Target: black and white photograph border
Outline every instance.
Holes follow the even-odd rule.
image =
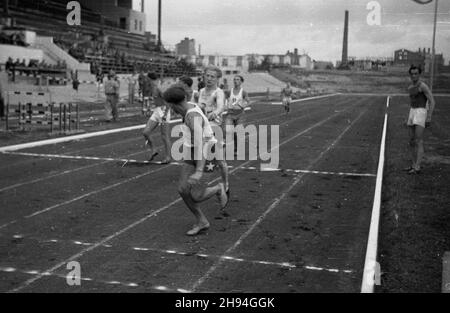
[[[450,81],[450,2],[442,0],[246,0],[101,0],[0,0],[0,293],[140,293],[175,294],[171,308],[211,310],[216,308],[277,309],[276,294],[323,293],[450,293]],[[216,294],[210,300],[192,294]],[[237,297],[218,298],[233,292]]]

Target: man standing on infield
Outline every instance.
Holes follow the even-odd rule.
[[[410,139],[409,144],[412,161],[412,165],[406,169],[409,174],[418,174],[421,169],[421,162],[424,154],[423,137],[424,130],[427,124],[431,122],[431,117],[435,106],[435,102],[430,89],[425,83],[420,80],[421,69],[414,65],[410,67],[409,72],[412,83],[408,88],[408,91],[410,99],[410,110],[407,124],[409,131],[409,137]]]

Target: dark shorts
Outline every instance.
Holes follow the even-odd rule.
[[[204,169],[204,173],[210,173],[214,171],[218,168],[218,164],[216,159],[211,159],[213,160],[206,160]],[[188,160],[183,160],[183,162],[196,168],[197,164],[198,161],[196,159],[195,161],[194,150],[192,147],[190,150],[190,159]],[[213,153],[215,150],[215,146],[213,146],[211,150]]]

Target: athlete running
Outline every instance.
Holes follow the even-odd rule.
[[[412,165],[406,169],[409,174],[416,174],[420,172],[421,168],[421,162],[424,154],[423,137],[423,133],[427,123],[431,123],[431,117],[435,106],[435,102],[431,91],[427,85],[420,80],[421,69],[415,66],[411,66],[409,72],[412,83],[408,88],[408,91],[410,99],[410,109],[407,124],[409,131],[410,142],[409,143],[412,160]]]
[[[234,133],[234,127],[239,125],[243,125],[245,120],[245,113],[244,109],[249,105],[250,101],[248,94],[241,85],[244,83],[244,79],[241,75],[236,75],[233,80],[234,86],[230,91],[230,95],[227,102],[227,113],[225,116],[225,130],[227,135],[226,139],[231,139],[231,142],[226,143],[234,146],[235,156],[237,155],[237,142],[236,133]]]
[[[143,135],[146,141],[146,145],[149,151],[149,161],[153,161],[155,157],[159,154],[155,149],[154,145],[152,141],[151,136],[152,133],[159,125],[161,129],[161,136],[164,146],[165,153],[165,157],[162,162],[162,164],[167,164],[171,162],[171,157],[170,152],[171,148],[170,133],[171,109],[165,104],[162,94],[161,89],[158,87],[156,74],[150,72],[149,77],[152,82],[152,90],[151,94],[153,99],[153,103],[155,107],[152,114],[147,123],[146,127],[144,128]]]
[[[291,87],[291,83],[290,85],[289,81],[284,89],[282,89],[281,94],[282,103],[284,107],[286,113],[287,115],[290,111],[290,106],[292,99],[292,95],[293,91]]]
[[[196,224],[185,234],[189,236],[194,236],[206,230],[210,227],[210,223],[200,209],[199,204],[216,195],[220,203],[221,210],[224,210],[228,203],[229,199],[226,192],[225,182],[221,182],[211,187],[207,187],[207,183],[202,180],[206,161],[204,151],[210,151],[211,147],[217,144],[211,125],[208,119],[199,107],[195,104],[188,101],[188,95],[184,84],[176,84],[168,89],[164,94],[164,98],[174,111],[182,116],[184,120],[183,127],[184,149],[190,149],[190,157],[183,162],[178,188],[179,193],[182,198],[189,209],[194,215],[196,219]]]

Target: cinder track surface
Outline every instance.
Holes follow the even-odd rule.
[[[188,238],[184,233],[194,224],[194,218],[177,195],[178,165],[122,166],[124,162],[103,160],[105,158],[146,160],[140,131],[127,132],[79,141],[18,151],[42,156],[0,154],[1,173],[0,184],[0,292],[335,292],[358,292],[360,288],[370,219],[386,101],[386,97],[338,95],[294,104],[290,115],[284,116],[282,107],[257,104],[247,118],[247,123],[266,125],[280,125],[280,166],[281,172],[259,172],[260,161],[231,161],[231,201],[228,209],[229,217],[219,215],[217,201],[213,199],[203,204],[202,208],[211,222],[211,227],[205,234]],[[81,264],[82,286],[69,286],[66,281],[67,263],[74,260]],[[48,158],[45,154],[79,156],[81,159]],[[209,182],[218,178],[216,173],[208,176]],[[96,156],[99,160],[83,159]]]

